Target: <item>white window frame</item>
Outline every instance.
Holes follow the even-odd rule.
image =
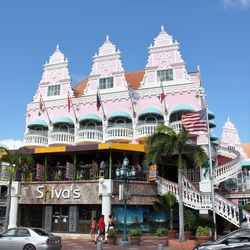
[[[56,85],[52,85],[48,86],[47,92],[47,96],[49,97],[52,96],[60,95],[60,85],[58,84]]]
[[[173,69],[167,69],[163,70],[158,70],[157,73],[157,80],[158,82],[163,81],[172,81],[174,77],[173,74]]]
[[[113,88],[114,86],[114,81],[113,77],[106,77],[108,78],[103,78],[99,79],[99,89],[106,89]]]

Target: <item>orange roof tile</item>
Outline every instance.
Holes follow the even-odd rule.
[[[74,87],[73,88],[74,95],[77,97],[79,97],[83,95],[83,92],[86,87],[88,82],[88,78],[86,79],[85,79],[80,82]]]
[[[247,155],[248,158],[250,158],[250,143],[243,143],[242,146],[244,151]]]
[[[132,72],[125,72],[125,77],[128,84],[131,88],[135,90],[139,88],[142,80],[143,80],[143,79],[145,72],[146,71],[136,71]]]

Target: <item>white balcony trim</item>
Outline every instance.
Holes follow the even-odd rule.
[[[49,145],[58,144],[66,144],[71,145],[75,143],[75,138],[74,133],[60,132],[56,131],[58,132],[50,132],[49,135]]]
[[[45,135],[37,133],[36,134],[31,132],[32,133],[26,133],[24,137],[24,145],[27,146],[48,146],[48,135]]]
[[[156,128],[159,124],[154,123],[156,124],[145,123],[145,124],[138,125],[136,128],[136,139],[141,138],[143,138],[153,134],[154,132],[155,134]]]
[[[76,143],[85,142],[95,142],[99,143],[102,142],[103,138],[103,132],[99,130],[93,129],[82,129],[77,131]]]
[[[115,140],[120,140],[129,141],[133,139],[133,130],[132,128],[122,127],[110,127],[106,129],[105,134],[106,141]]]

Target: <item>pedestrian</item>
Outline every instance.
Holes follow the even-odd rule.
[[[98,221],[98,227],[97,225],[98,232],[98,236],[96,237],[95,244],[97,244],[97,241],[101,238],[103,240],[105,240],[105,225],[106,227],[104,219],[104,215],[101,215],[99,220]]]
[[[241,229],[249,229],[249,225],[248,225],[246,217],[245,219],[244,217],[240,226]]]
[[[114,225],[115,227],[112,215],[109,215],[108,228],[109,229],[114,229]]]
[[[95,241],[95,232],[97,224],[96,222],[96,218],[94,218],[96,217],[92,218],[91,225],[90,234],[92,243],[93,242]]]

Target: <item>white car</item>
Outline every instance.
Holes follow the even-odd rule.
[[[0,249],[7,250],[60,250],[62,249],[61,238],[45,231],[44,230],[39,228],[18,227],[16,228],[11,228],[0,234]]]

